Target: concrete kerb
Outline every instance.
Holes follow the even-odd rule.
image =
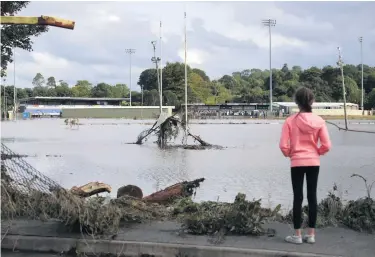
[[[154,243],[148,242],[121,241],[109,240],[100,240],[65,238],[26,236],[8,235],[2,241],[1,245],[2,249],[37,252],[51,252],[58,253],[74,251],[90,255],[90,253],[97,254],[112,254],[116,255],[123,254],[127,256],[173,257],[339,257],[341,256],[326,255],[322,254],[304,253],[272,250],[254,249],[244,249],[227,247],[211,246],[203,246],[179,244]]]

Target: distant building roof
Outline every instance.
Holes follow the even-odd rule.
[[[224,105],[233,106],[244,106],[261,105],[269,105],[269,103],[230,103],[214,104],[197,103],[188,103],[187,105],[190,106],[220,106]],[[186,105],[185,104],[183,102],[182,106]]]
[[[40,100],[46,99],[44,100],[65,100],[80,101],[78,100],[88,101],[92,100],[93,101],[126,101],[130,99],[128,98],[100,98],[82,97],[51,97],[35,96],[37,97],[33,97],[21,99],[19,101],[37,100],[41,99]]]

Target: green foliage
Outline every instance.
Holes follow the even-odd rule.
[[[188,85],[188,103],[222,104],[226,102],[249,103],[269,103],[269,70],[247,69],[240,72],[235,72],[231,75],[225,75],[217,80],[211,80],[203,70],[188,67],[187,71]],[[326,66],[321,69],[317,67],[312,67],[304,70],[298,66],[290,67],[285,63],[281,69],[273,69],[273,101],[293,101],[294,91],[301,86],[305,86],[313,90],[317,102],[343,101],[341,72],[339,68],[331,66]],[[121,98],[129,96],[129,88],[124,84],[118,83],[113,86],[103,82],[93,86],[88,80],[79,80],[72,88],[61,79],[57,85],[54,77],[49,77],[46,84],[43,74],[37,73],[32,82],[34,88],[24,92],[24,96],[63,96],[86,97],[108,97]],[[185,68],[183,63],[175,63],[167,63],[163,70],[163,105],[180,106],[185,102]],[[143,105],[158,106],[160,101],[158,90],[156,69],[146,69],[139,76],[138,84],[143,90]],[[344,66],[346,94],[348,102],[360,104],[361,100],[361,66],[348,65]],[[375,67],[364,65],[364,96],[366,109],[375,108]],[[132,91],[132,105],[142,105],[142,92]]]
[[[375,109],[375,87],[368,95],[366,99],[365,107],[368,109],[372,109],[371,108]]]
[[[45,80],[42,74],[41,73],[37,73],[32,82],[32,85],[35,87],[40,87],[44,86]]]
[[[47,86],[51,88],[56,88],[56,81],[54,77],[49,77],[47,80]]]
[[[34,25],[1,25],[1,77],[5,76],[7,67],[9,63],[13,62],[13,47],[19,48],[28,51],[32,51],[32,43],[31,37],[35,36],[36,37],[43,33],[48,31],[48,26]],[[29,4],[29,1],[1,1],[1,16],[6,16],[15,15]]]
[[[156,69],[146,69],[141,73],[139,78],[138,85],[145,90],[149,91],[154,89],[156,90],[158,89],[157,78],[157,73]]]
[[[262,225],[268,220],[277,216],[281,206],[277,206],[274,210],[263,208],[261,206],[261,200],[248,201],[245,194],[238,193],[236,197],[234,203],[210,202],[212,201],[204,202],[199,204],[195,203],[189,199],[183,199],[175,205],[174,214],[179,216],[179,220],[183,223],[183,227],[190,233],[195,234],[205,234],[211,235],[219,233],[223,235],[229,234],[246,235],[261,235],[266,233]]]
[[[354,201],[350,201],[343,211],[343,224],[355,230],[360,231],[364,231],[372,233],[375,232],[375,201],[371,198],[368,197]]]
[[[72,90],[72,95],[75,97],[90,97],[91,95],[92,84],[86,80],[78,80],[76,84],[71,90]]]
[[[130,91],[126,84],[116,84],[116,85],[111,87],[111,97],[116,98],[124,98],[128,96],[129,96]]]
[[[375,182],[368,184],[365,178],[357,174],[354,174],[350,177],[359,177],[364,180],[367,192],[366,197],[353,201],[353,200],[344,205],[341,198],[336,195],[337,191],[337,186],[335,185],[332,192],[329,192],[327,197],[321,200],[318,206],[317,227],[322,228],[330,226],[334,226],[345,225],[350,228],[359,231],[365,231],[371,233],[375,232],[375,201],[370,195],[372,186]],[[303,227],[307,227],[308,221],[308,206],[304,206],[302,212]],[[282,218],[283,219],[288,222],[292,222],[292,210],[289,214]]]

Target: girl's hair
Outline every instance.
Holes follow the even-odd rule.
[[[302,110],[306,112],[312,112],[312,104],[314,100],[314,96],[313,92],[309,89],[305,87],[302,87],[298,88],[295,94],[295,102],[299,107]]]

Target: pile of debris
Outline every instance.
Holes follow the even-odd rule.
[[[372,233],[375,232],[375,200],[371,197],[369,193],[366,197],[350,201],[346,204],[344,204],[341,198],[337,196],[337,186],[335,185],[332,192],[329,192],[327,197],[321,200],[318,206],[317,227],[322,228],[332,226],[344,225],[356,231]],[[302,212],[303,228],[308,227],[308,206],[304,206]],[[292,221],[292,210],[281,220],[291,223]],[[357,176],[355,173],[353,177]]]
[[[2,208],[1,217],[4,221],[16,218],[25,218],[43,220],[56,219],[60,220],[73,231],[79,232],[83,232],[95,235],[108,234],[115,234],[120,227],[121,223],[137,223],[148,220],[161,220],[170,216],[170,210],[168,207],[173,201],[182,197],[191,197],[204,180],[203,178],[191,181],[186,181],[179,183],[160,191],[144,197],[141,189],[130,185],[120,188],[118,192],[118,199],[112,199],[104,197],[99,197],[98,194],[105,192],[111,193],[112,189],[108,184],[96,182],[91,182],[85,185],[67,190],[55,184],[50,184],[47,191],[42,187],[35,187],[32,180],[28,185],[22,174],[15,172],[14,166],[7,168],[7,165],[1,165],[1,202]],[[33,172],[36,181],[44,180],[48,186],[49,182],[40,174],[38,179],[36,172]],[[128,189],[129,194],[125,193]]]
[[[210,202],[194,203],[191,199],[187,198],[180,200],[175,206],[173,214],[178,217],[178,220],[182,222],[184,228],[188,233],[197,234],[213,235],[218,233],[222,235],[232,234],[243,235],[262,235],[268,233],[263,227],[264,223],[272,219],[276,219],[278,217],[281,206],[280,204],[273,210],[261,207],[261,200],[256,200],[250,201],[246,200],[246,194],[238,193],[233,203],[215,202]]]

